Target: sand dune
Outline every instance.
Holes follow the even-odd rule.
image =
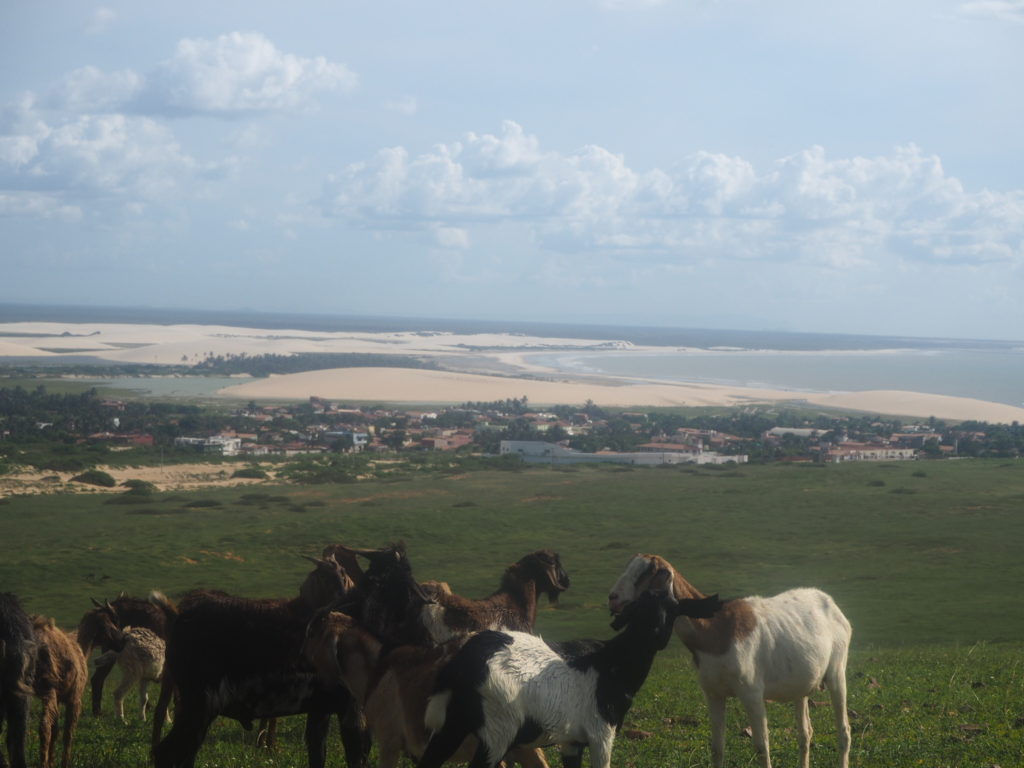
[[[1024,409],[980,400],[898,391],[869,391],[842,393],[810,393],[711,385],[568,376],[527,362],[527,354],[552,350],[595,351],[605,350],[670,353],[680,350],[655,347],[642,348],[623,341],[536,337],[509,334],[458,334],[443,332],[329,332],[194,325],[107,324],[26,322],[0,324],[0,357],[50,357],[87,354],[110,361],[158,364],[195,363],[209,355],[247,355],[315,353],[364,353],[412,355],[440,360],[449,371],[388,368],[354,368],[318,371],[258,379],[222,390],[223,395],[248,399],[305,399],[313,395],[337,400],[436,404],[494,400],[525,396],[535,404],[581,404],[589,399],[602,406],[728,406],[749,403],[801,401],[829,407],[893,415],[996,422],[1024,421]],[[509,377],[459,371],[509,372]]]

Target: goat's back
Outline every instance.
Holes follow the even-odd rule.
[[[844,674],[847,656],[852,635],[851,625],[832,598],[823,591],[812,588],[798,588],[770,597],[752,596],[736,600],[734,610],[749,611],[749,618],[741,624],[740,636],[734,638],[733,645],[725,655],[701,654],[699,666],[702,684],[708,685],[721,673],[738,674],[745,679],[759,679],[763,685],[765,699],[791,700],[803,697],[822,685],[830,675]]]

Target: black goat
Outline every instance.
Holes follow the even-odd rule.
[[[25,748],[30,702],[33,691],[35,664],[37,648],[31,621],[20,605],[16,596],[10,593],[0,593],[0,730],[6,722],[7,729],[6,740],[7,753],[12,768],[26,768]],[[0,750],[0,768],[7,768],[8,762]]]
[[[148,599],[121,595],[112,602],[106,600],[102,603],[93,598],[94,609],[84,614],[79,623],[77,633],[78,642],[87,661],[95,645],[102,653],[121,650],[121,632],[126,626],[149,629],[162,640],[166,641],[170,622],[176,613],[176,608],[160,592],[153,592]],[[103,686],[116,662],[115,655],[97,659],[96,668],[91,680],[92,714],[98,716],[101,712]]]
[[[153,752],[155,768],[191,768],[213,720],[219,716],[231,717],[250,729],[255,719],[307,713],[305,737],[310,768],[323,768],[326,758],[326,736],[332,714],[338,714],[342,722],[342,739],[348,765],[353,768],[364,766],[370,743],[358,725],[358,714],[352,696],[341,684],[323,684],[301,654],[306,625],[316,610],[349,596],[355,584],[333,557],[313,561],[316,566],[302,584],[299,596],[291,600],[252,600],[210,591],[193,592],[183,598],[169,634],[161,695],[154,715]],[[158,738],[172,690],[178,694],[175,722],[163,741]]]

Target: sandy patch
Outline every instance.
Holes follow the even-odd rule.
[[[112,489],[71,481],[79,472],[65,472],[37,471],[12,473],[0,476],[0,496],[45,493],[122,493],[127,490],[120,484],[127,480],[136,479],[153,483],[159,491],[185,491],[209,488],[260,484],[267,481],[250,478],[232,478],[231,474],[241,465],[223,465],[195,463],[160,467],[119,468],[97,467],[115,478],[117,486]],[[273,475],[273,464],[261,467],[269,474]]]
[[[239,398],[301,400],[316,396],[334,400],[437,404],[455,404],[525,397],[534,405],[582,404],[589,400],[600,406],[622,407],[695,406],[736,406],[757,403],[809,403],[825,407],[921,418],[934,417],[951,420],[978,420],[996,423],[1024,422],[1024,409],[980,400],[900,391],[873,391],[842,393],[797,393],[777,390],[681,383],[633,383],[623,380],[613,383],[607,378],[597,381],[552,381],[413,369],[375,368],[350,368],[291,374],[255,380],[221,390],[223,394]]]

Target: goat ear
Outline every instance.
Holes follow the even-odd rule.
[[[652,577],[648,588],[652,591],[665,591],[672,592],[673,579],[671,573],[666,568],[658,568]]]
[[[693,618],[712,618],[724,605],[717,593],[708,597],[693,599],[686,599],[680,600],[676,609],[678,615],[684,615]]]
[[[103,604],[93,597],[89,597],[92,603],[96,608],[100,608],[104,607]]]

